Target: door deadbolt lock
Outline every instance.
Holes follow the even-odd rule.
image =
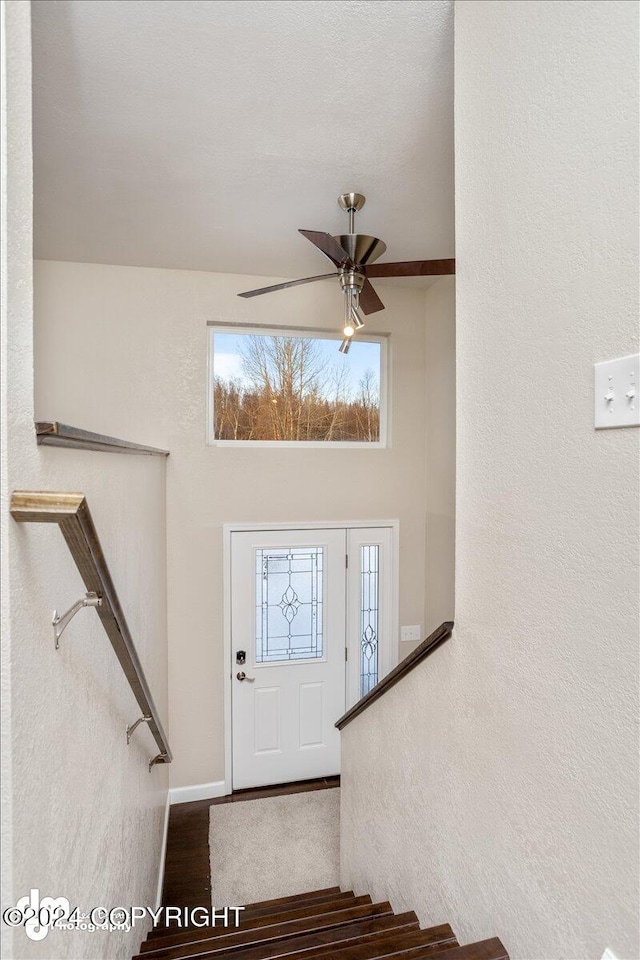
[[[239,665],[244,665],[246,662],[246,651],[242,650],[238,650],[236,653],[236,663]]]

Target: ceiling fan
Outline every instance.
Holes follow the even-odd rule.
[[[326,232],[299,230],[301,234],[311,241],[339,270],[333,272],[291,281],[240,293],[241,297],[248,298],[336,276],[340,278],[340,283],[345,299],[344,339],[339,349],[344,354],[348,353],[351,341],[356,332],[365,326],[361,313],[368,315],[384,309],[384,305],[370,282],[370,278],[450,275],[455,273],[455,259],[424,260],[373,264],[386,250],[386,244],[379,238],[354,233],[355,215],[365,204],[365,196],[358,193],[344,193],[338,199],[338,204],[349,215],[349,234],[333,236]]]

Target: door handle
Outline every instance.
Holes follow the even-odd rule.
[[[248,677],[244,671],[240,671],[236,674],[237,680],[242,681],[255,682],[255,678],[249,677]]]

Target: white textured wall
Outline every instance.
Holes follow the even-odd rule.
[[[11,605],[10,599],[13,582],[11,578],[12,542],[9,525],[6,521],[12,473],[9,445],[10,434],[20,442],[20,426],[14,406],[13,385],[20,386],[23,374],[22,365],[15,367],[11,362],[21,344],[12,345],[12,332],[29,321],[31,310],[31,155],[28,132],[31,117],[30,26],[28,7],[13,0],[0,0],[0,437],[0,490],[2,518],[0,525],[0,568],[2,583],[0,594],[1,633],[0,724],[1,737],[0,784],[2,841],[0,902],[3,908],[11,903],[13,895],[13,802],[12,773],[13,765],[11,676],[12,664]],[[3,960],[13,958],[13,938],[11,928],[4,928],[0,943]],[[11,244],[11,257],[7,256],[9,240]],[[9,99],[13,108],[8,111]]]
[[[638,430],[593,430],[592,363],[637,351],[638,242],[637,89],[638,7],[628,2],[469,2],[456,5],[457,466],[456,627],[453,639],[345,730],[342,794],[342,883],[417,910],[425,924],[449,920],[463,940],[501,935],[514,960],[598,960],[608,945],[618,958],[638,959]]]
[[[456,446],[456,356],[455,333],[455,278],[445,276],[426,291],[425,372],[425,414],[427,459],[426,480],[425,595],[425,614],[423,635],[427,636],[443,622],[454,618],[455,570],[455,468]]]
[[[17,0],[2,5],[9,55],[3,76],[8,112],[3,118],[2,138],[7,180],[3,179],[2,380],[2,561],[3,694],[10,692],[2,712],[10,739],[3,757],[3,863],[13,855],[13,875],[4,876],[2,908],[37,887],[43,896],[65,896],[83,911],[97,905],[155,905],[162,827],[168,777],[167,768],[146,769],[155,745],[146,727],[138,730],[133,745],[126,747],[125,728],[140,712],[94,610],[82,610],[63,634],[59,653],[53,649],[51,610],[63,611],[83,594],[83,585],[60,532],[52,525],[17,525],[8,514],[11,489],[80,490],[86,494],[124,610],[163,718],[167,713],[165,497],[163,460],[36,447],[33,423],[33,372],[29,5]],[[3,957],[17,958],[130,958],[144,934],[55,932],[36,944],[17,929],[12,945],[3,931]],[[63,391],[74,379],[75,368],[70,362],[60,386]],[[76,421],[83,408],[80,396],[68,419]],[[100,368],[101,357],[93,352],[91,369]]]
[[[222,527],[225,522],[384,519],[400,518],[401,622],[421,624],[424,610],[424,431],[416,403],[421,404],[424,374],[424,291],[380,287],[387,309],[368,323],[370,331],[391,332],[392,362],[392,446],[388,449],[263,449],[206,446],[207,321],[237,321],[335,328],[341,315],[341,294],[336,283],[321,283],[254,300],[238,299],[237,292],[264,284],[264,278],[196,272],[40,261],[36,266],[36,409],[39,417],[70,421],[82,410],[82,426],[170,448],[171,454],[167,465],[171,736],[175,757],[171,770],[172,787],[223,780],[223,572]],[[98,371],[91,358],[102,357]]]

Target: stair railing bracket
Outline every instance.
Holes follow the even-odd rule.
[[[142,715],[132,724],[127,726],[126,733],[127,745],[129,745],[131,741],[134,732],[139,725],[144,722],[149,723],[152,719],[151,715]]]
[[[58,615],[57,610],[53,610],[52,625],[54,630],[55,650],[59,649],[59,640],[66,627],[76,614],[80,610],[85,607],[92,607],[96,608],[102,606],[102,599],[96,592],[87,592],[85,596],[72,605],[65,613]]]
[[[151,771],[154,765],[157,764],[164,763],[168,762],[167,754],[161,753],[157,755],[149,761],[149,771]]]

